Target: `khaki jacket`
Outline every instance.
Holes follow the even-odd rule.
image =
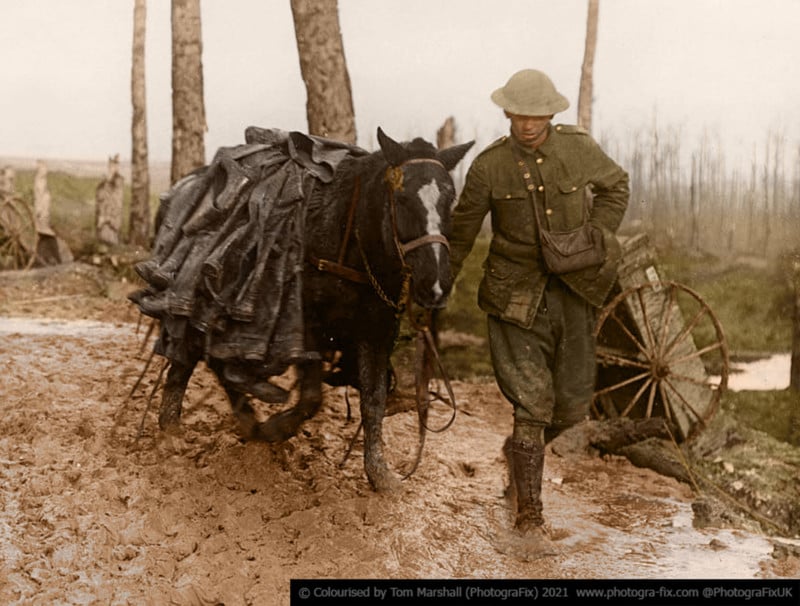
[[[489,253],[484,263],[484,275],[479,288],[479,307],[486,312],[526,328],[531,326],[549,275],[541,258],[535,215],[521,173],[514,160],[511,146],[515,145],[531,169],[540,216],[555,231],[571,230],[580,226],[584,218],[587,188],[593,193],[589,219],[603,230],[607,252],[605,264],[559,276],[571,289],[597,308],[603,304],[616,280],[616,268],[620,255],[620,248],[615,235],[627,208],[629,197],[629,178],[627,173],[606,154],[584,129],[567,125],[550,125],[547,140],[534,151],[518,146],[511,137],[504,137],[491,144],[476,157],[469,169],[464,187],[454,210],[450,241],[452,275],[457,276],[481,228],[486,214],[491,213],[492,238]]]

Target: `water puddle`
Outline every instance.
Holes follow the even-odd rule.
[[[761,573],[761,563],[772,558],[775,541],[800,546],[800,541],[786,538],[769,538],[742,530],[707,528],[693,528],[691,504],[668,499],[640,499],[639,506],[631,519],[636,522],[615,527],[588,518],[571,525],[572,536],[559,544],[566,548],[567,562],[577,568],[590,566],[592,561],[597,558],[597,543],[605,544],[604,552],[603,575],[608,578],[662,578],[666,579],[743,578],[757,578]],[[663,517],[642,512],[643,503],[648,501],[654,507],[670,514]],[[644,514],[645,524],[639,519]]]
[[[791,354],[786,353],[772,355],[759,360],[748,362],[736,362],[731,364],[728,380],[728,388],[734,391],[742,391],[783,390],[789,388],[790,378]]]
[[[105,338],[123,335],[129,336],[135,333],[136,325],[123,323],[109,323],[90,320],[65,320],[46,318],[14,317],[0,317],[0,335],[11,335],[16,334],[42,336],[62,336],[88,338]]]

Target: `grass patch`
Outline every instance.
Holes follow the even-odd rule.
[[[82,258],[97,252],[99,248],[95,240],[95,191],[103,178],[97,177],[81,177],[58,171],[48,172],[47,178],[48,188],[51,195],[51,224],[57,235],[65,241],[76,258]],[[33,189],[34,171],[24,170],[17,173],[15,182],[17,193],[32,206],[34,198]],[[123,216],[121,236],[124,240],[127,233],[131,195],[130,184],[125,182],[123,193]],[[151,217],[155,216],[159,201],[157,193],[150,193]]]
[[[455,343],[442,348],[441,355],[443,363],[452,379],[466,380],[489,377],[493,375],[487,339],[487,323],[485,313],[478,308],[477,299],[478,288],[483,274],[483,263],[488,251],[490,240],[489,235],[483,234],[478,237],[472,250],[464,263],[446,307],[439,316],[439,330],[465,334],[479,338],[462,344],[456,339]]]
[[[660,264],[668,278],[686,285],[699,293],[721,324],[732,353],[789,351],[791,347],[792,331],[790,307],[791,303],[791,292],[786,278],[778,264],[772,269],[762,269],[740,264],[724,265],[712,259],[698,259],[670,255],[662,258]]]
[[[779,440],[795,445],[800,447],[800,401],[797,393],[790,389],[769,391],[728,391],[722,396],[721,406],[724,411],[729,413],[744,424],[764,432]]]

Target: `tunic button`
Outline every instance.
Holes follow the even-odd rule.
[[[524,173],[524,175],[523,175],[525,179],[531,178],[530,177],[530,173],[526,173],[528,172]]]
[[[557,125],[559,126],[556,126],[556,131],[560,131],[562,130],[562,126],[561,125]]]
[[[545,210],[547,216],[552,215],[553,211],[553,210],[549,208]]]
[[[508,199],[510,199],[512,197],[511,194],[506,194],[505,198]]]
[[[544,159],[540,157],[536,159],[536,163],[538,164],[542,164],[544,161]]]
[[[532,184],[527,186],[528,190],[533,190],[534,188],[534,184],[533,186]]]
[[[543,187],[545,186],[541,185],[538,187],[538,191],[543,192],[545,188]]]
[[[524,162],[520,160],[519,162],[518,160],[518,166],[522,167],[523,165],[524,167]]]
[[[571,189],[572,192],[573,190],[573,192],[577,190],[577,186],[573,186]]]

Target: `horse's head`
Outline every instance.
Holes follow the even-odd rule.
[[[453,169],[475,142],[470,142],[438,151],[433,145],[419,138],[405,144],[394,141],[378,128],[378,141],[384,157],[389,165],[384,178],[390,191],[391,239],[411,277],[411,295],[416,304],[429,309],[444,306],[452,286],[450,269],[448,237],[450,230],[450,218],[455,196],[455,188],[449,171]]]

